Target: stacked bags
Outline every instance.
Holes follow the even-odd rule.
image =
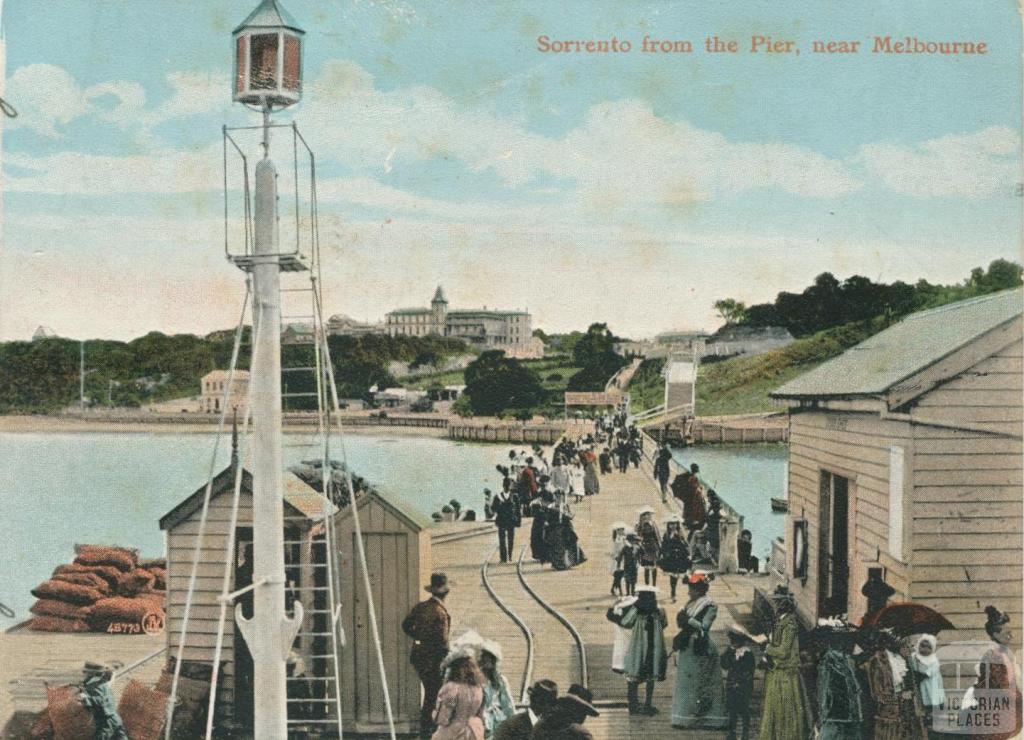
[[[35,615],[29,624],[31,630],[69,633],[109,631],[112,625],[141,625],[143,618],[153,612],[164,618],[167,573],[165,559],[139,560],[136,549],[95,545],[77,545],[75,562],[57,567],[50,578],[31,591],[38,600],[30,610]],[[126,633],[136,633],[142,630],[118,629]]]

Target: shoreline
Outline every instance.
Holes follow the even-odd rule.
[[[19,415],[0,416],[0,432],[19,433],[90,433],[203,434],[216,435],[217,423],[175,423],[147,421],[128,422],[100,419],[90,420],[64,417]],[[346,435],[352,434],[378,436],[447,438],[447,428],[385,425],[346,424],[342,426]],[[317,429],[308,425],[286,425],[282,428],[285,434],[315,434]],[[230,433],[230,425],[226,424],[223,432]]]

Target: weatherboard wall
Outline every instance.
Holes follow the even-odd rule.
[[[911,558],[913,576],[909,595],[942,611],[959,629],[957,639],[984,639],[984,607],[990,604],[1009,614],[1013,625],[1022,624],[1022,566],[1024,543],[1022,495],[1024,452],[1020,436],[1024,396],[1021,356],[1024,346],[1019,339],[925,395],[910,414],[923,418],[963,419],[974,425],[1004,432],[999,435],[970,430],[956,430],[921,424],[914,424],[913,544]]]
[[[909,422],[881,420],[877,414],[809,411],[791,414],[790,422],[790,450],[788,471],[789,509],[786,526],[787,556],[792,561],[794,521],[807,520],[808,536],[807,579],[790,578],[789,586],[795,597],[800,615],[810,624],[819,616],[818,593],[818,564],[821,529],[819,518],[820,479],[823,470],[849,479],[848,578],[848,614],[858,620],[866,611],[866,599],[859,591],[866,581],[869,567],[885,567],[885,579],[896,591],[895,599],[907,598],[909,581],[908,565],[889,551],[889,512],[891,447],[904,448],[904,462],[911,459],[912,438]],[[903,471],[905,491],[914,477],[906,463]],[[786,562],[786,573],[793,573],[793,562]]]

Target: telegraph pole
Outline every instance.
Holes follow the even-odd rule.
[[[83,339],[80,343],[80,411],[84,412],[85,408],[84,388],[85,380],[85,367],[84,363],[85,351],[84,353],[85,343]]]

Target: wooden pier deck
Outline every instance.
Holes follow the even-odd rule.
[[[87,660],[109,664],[115,661],[127,667],[152,655],[166,646],[166,635],[55,634],[20,630],[0,633],[0,738],[22,739],[28,736],[28,729],[38,712],[45,708],[47,703],[46,684],[55,687],[81,681],[83,665]],[[131,671],[128,677],[137,679],[147,686],[155,685],[165,662],[165,656],[160,654]],[[117,699],[128,682],[127,677],[114,681],[114,692]]]
[[[587,664],[587,681],[602,714],[586,721],[586,726],[597,739],[724,737],[726,732],[672,729],[670,717],[675,666],[670,659],[667,681],[657,684],[654,702],[661,712],[653,717],[630,717],[625,706],[626,680],[610,670],[613,630],[604,613],[611,604],[609,559],[611,524],[616,521],[635,522],[637,509],[646,504],[668,514],[646,465],[623,474],[613,473],[600,477],[601,492],[574,506],[574,523],[588,561],[569,571],[556,571],[526,558],[522,574],[540,598],[567,618],[584,640]],[[456,583],[447,601],[453,620],[453,637],[469,627],[501,643],[504,653],[503,671],[517,694],[521,688],[526,659],[526,641],[520,628],[495,604],[482,583],[480,567],[496,545],[496,533],[486,533],[433,547],[433,568],[446,571]],[[529,626],[535,640],[532,679],[551,678],[564,690],[572,683],[581,683],[580,658],[570,632],[522,589],[514,564],[496,565],[496,554],[488,572],[494,589]],[[750,624],[754,585],[765,586],[765,577],[729,574],[719,576],[712,582],[711,595],[719,605],[719,615],[711,635],[720,647],[727,644],[725,632],[732,623]],[[659,599],[669,618],[666,640],[675,633],[675,616],[686,601],[685,588],[681,586],[676,604],[670,602],[668,582],[659,579]],[[753,717],[759,717],[763,673],[757,672]],[[516,553],[528,543],[529,521],[517,531]]]

